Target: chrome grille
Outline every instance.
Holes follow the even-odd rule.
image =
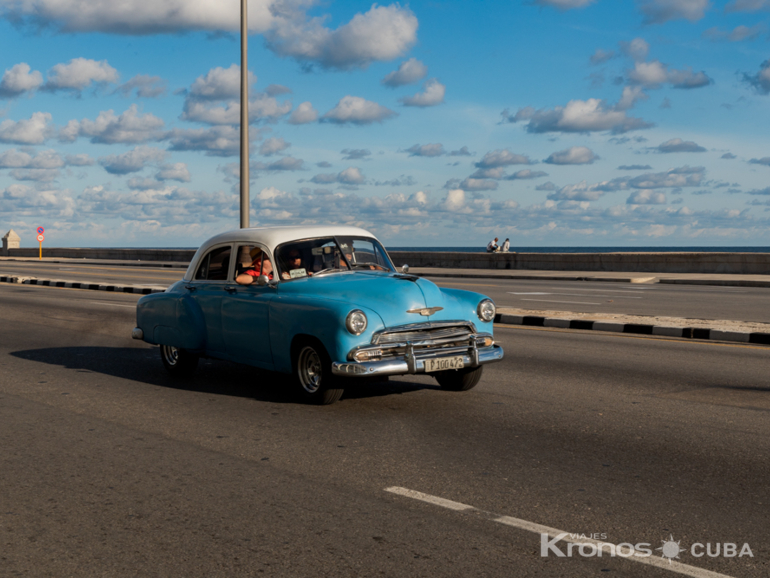
[[[470,327],[466,326],[454,327],[438,328],[419,330],[407,330],[403,331],[395,330],[385,331],[374,336],[371,344],[378,345],[396,343],[416,342],[437,340],[442,342],[449,341],[465,341],[473,332]]]

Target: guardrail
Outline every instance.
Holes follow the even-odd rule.
[[[531,270],[678,273],[770,274],[770,253],[640,252],[606,253],[488,253],[393,251],[389,253],[396,265],[408,264],[412,267],[463,269]],[[86,248],[46,248],[43,255],[48,258],[105,259],[131,261],[190,262],[196,250],[176,249],[114,249]],[[38,257],[37,249],[9,249],[9,257]]]

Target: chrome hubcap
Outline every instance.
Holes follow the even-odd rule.
[[[176,347],[161,345],[161,354],[166,362],[171,366],[177,365],[179,358],[179,351]]]
[[[302,349],[299,355],[298,362],[298,374],[302,387],[309,393],[314,393],[318,391],[321,386],[322,378],[322,365],[320,357],[314,348],[308,346]]]

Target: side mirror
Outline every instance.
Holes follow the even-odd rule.
[[[405,264],[401,266],[401,272],[405,274],[409,272],[409,265]]]
[[[264,286],[268,284],[269,280],[269,278],[265,275],[260,275],[257,279],[257,285],[260,286]]]

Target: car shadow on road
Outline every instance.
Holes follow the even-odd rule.
[[[170,375],[162,365],[157,347],[103,347],[85,346],[33,349],[13,352],[9,354],[21,359],[58,366],[79,372],[102,374],[156,386],[246,398],[275,403],[297,403],[292,376],[225,361],[201,358],[198,368],[192,376],[184,378]],[[408,381],[368,381],[364,383],[349,380],[344,383],[345,391],[341,401],[404,394],[426,389],[437,389],[430,384]]]

